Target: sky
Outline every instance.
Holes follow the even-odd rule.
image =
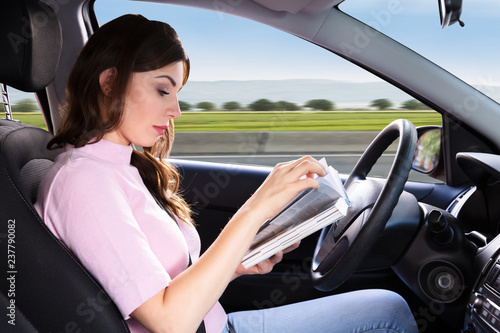
[[[95,8],[100,25],[124,13],[140,13],[148,18],[165,21],[176,29],[187,51],[193,65],[190,81],[286,79],[308,78],[360,82],[370,82],[379,80],[372,75],[316,46],[288,34],[245,19],[209,11],[177,6],[118,0],[96,0]],[[438,0],[380,0],[376,1],[348,0],[339,7],[347,13],[372,25],[470,83],[500,85],[500,74],[498,62],[500,58],[500,2],[496,0],[465,0],[461,18],[465,23],[464,29],[457,24],[444,29],[440,27]]]

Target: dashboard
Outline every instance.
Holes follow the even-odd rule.
[[[494,154],[476,153],[458,153],[457,162],[475,185],[460,194],[448,209],[450,213],[464,223],[466,239],[477,247],[477,252],[473,260],[473,272],[479,272],[468,298],[463,332],[485,333],[500,332],[500,236],[498,232],[500,223],[499,199],[500,185],[500,156]]]
[[[500,332],[500,257],[498,249],[500,245],[500,238],[495,238],[496,248],[492,246],[492,250],[496,250],[494,255],[488,261],[481,273],[471,293],[467,306],[465,321],[465,327],[463,332],[472,332],[479,333]],[[490,251],[484,254],[485,259],[488,256]]]
[[[499,232],[500,216],[500,155],[480,153],[458,153],[457,162],[470,180],[461,190],[447,207],[440,208],[420,201],[419,205],[423,222],[410,247],[392,268],[401,279],[426,305],[429,310],[442,318],[450,326],[467,333],[500,333],[500,236]]]

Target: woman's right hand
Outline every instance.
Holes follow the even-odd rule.
[[[318,188],[319,185],[316,176],[322,176],[326,175],[326,171],[322,164],[315,159],[309,156],[305,156],[297,160],[277,164],[266,179],[258,189],[251,197],[240,209],[251,209],[253,215],[260,217],[261,222],[275,215],[302,190],[309,188]]]

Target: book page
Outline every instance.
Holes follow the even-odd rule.
[[[323,177],[317,177],[316,179],[319,183],[319,189],[306,189],[300,193],[274,217],[268,220],[262,225],[252,243],[250,250],[258,246],[262,243],[292,227],[299,223],[309,219],[330,206],[340,197],[348,198],[337,171],[326,163],[326,159],[322,158],[319,162],[328,170],[328,174]]]
[[[274,217],[265,222],[254,239],[251,249],[259,245],[262,241],[273,237],[303,221],[307,220],[314,216],[329,206],[334,204],[335,200],[342,196],[331,185],[329,181],[323,177],[318,177],[319,188],[313,191],[310,189],[304,190],[299,197]]]
[[[242,263],[245,268],[248,268],[268,258],[274,254],[288,247],[307,236],[320,229],[337,221],[345,215],[349,206],[346,200],[339,198],[334,205],[330,206],[312,218],[287,229],[269,240],[262,242],[261,245],[256,247],[248,252],[243,259]]]

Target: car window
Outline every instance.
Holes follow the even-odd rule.
[[[14,119],[18,120],[24,123],[30,124],[47,130],[41,111],[35,97],[34,93],[28,93],[21,91],[15,89],[7,86],[8,100],[12,114]],[[0,110],[2,113],[2,118],[7,118],[7,115],[5,115],[5,107],[2,99],[0,102]]]
[[[278,163],[309,154],[317,158],[325,157],[340,173],[349,173],[361,154],[379,131],[394,119],[409,118],[417,126],[442,124],[440,115],[393,86],[328,51],[294,36],[262,24],[225,14],[184,7],[151,3],[99,0],[94,4],[99,25],[126,13],[139,13],[150,19],[165,21],[176,29],[190,58],[192,66],[190,80],[179,95],[183,116],[176,121],[176,139],[171,156],[177,158],[273,166]],[[379,161],[369,175],[386,177],[394,155],[394,146]],[[424,175],[412,174],[411,179],[430,180]]]
[[[172,157],[210,161],[265,165],[269,166],[307,154],[317,157],[326,157],[342,173],[349,173],[360,154],[380,129],[393,119],[408,116],[401,112],[401,107],[417,108],[420,112],[411,112],[411,118],[417,125],[440,124],[439,115],[387,83],[323,49],[288,34],[255,22],[224,14],[184,7],[131,1],[98,0],[94,6],[100,24],[126,13],[139,13],[149,18],[168,22],[177,30],[192,62],[190,81],[179,96],[184,115],[176,124],[177,138]],[[34,94],[22,92],[8,87],[10,103],[15,118],[25,123],[47,129]],[[378,165],[371,174],[384,176],[390,165]],[[391,159],[392,153],[388,152],[387,161]]]

